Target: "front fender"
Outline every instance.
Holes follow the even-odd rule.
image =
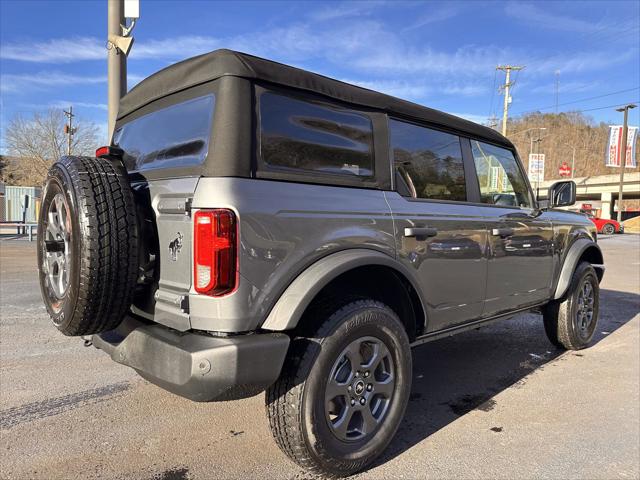
[[[397,271],[412,283],[417,292],[421,291],[416,287],[416,283],[397,261],[387,255],[373,250],[363,249],[349,249],[332,254],[318,261],[309,267],[294,280],[281,296],[267,317],[261,328],[265,330],[282,331],[295,328],[307,307],[319,292],[334,279],[346,272],[358,267],[374,265],[387,266]]]
[[[597,243],[589,239],[584,238],[580,238],[570,246],[565,258],[558,280],[554,296],[555,300],[560,299],[566,292],[568,288],[574,271],[583,255],[587,250],[591,249],[589,257],[591,265],[598,270],[598,279],[601,280],[605,269],[603,262],[603,258],[601,250]]]

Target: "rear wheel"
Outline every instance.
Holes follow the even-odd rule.
[[[88,157],[64,157],[49,170],[45,185],[38,226],[38,261],[40,286],[46,308],[55,326],[66,335],[85,335],[97,333],[117,327],[130,307],[138,270],[138,229],[135,205],[126,173],[122,167],[109,161]]]
[[[545,331],[550,341],[559,348],[577,350],[587,347],[593,337],[597,325],[599,310],[599,284],[595,269],[588,262],[581,262],[576,268],[567,292],[562,300],[550,302],[543,310],[543,316]]]
[[[613,235],[615,232],[615,226],[612,224],[608,223],[604,225],[602,229],[602,233],[608,235]]]
[[[298,338],[294,340],[280,378],[266,393],[267,411],[272,432],[279,446],[292,460],[310,471],[332,476],[347,476],[365,468],[385,449],[395,434],[404,414],[411,387],[411,355],[408,337],[397,315],[387,305],[371,300],[359,300],[332,309],[321,325],[310,338]]]

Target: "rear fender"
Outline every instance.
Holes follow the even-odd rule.
[[[316,295],[336,277],[357,267],[375,265],[387,266],[397,271],[411,282],[416,292],[420,292],[415,281],[408,272],[391,257],[377,251],[364,249],[349,249],[332,254],[318,261],[309,267],[294,280],[281,296],[269,314],[262,326],[263,330],[280,331],[289,330],[296,327],[304,312]],[[422,297],[420,301],[424,305]]]

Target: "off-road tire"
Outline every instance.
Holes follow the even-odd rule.
[[[115,329],[131,306],[138,268],[138,227],[135,204],[125,169],[117,162],[89,157],[68,156],[62,158],[52,166],[47,175],[39,217],[38,250],[38,263],[40,286],[46,308],[55,326],[64,334],[70,336],[88,335]],[[64,203],[68,216],[66,224],[70,231],[68,242],[59,241],[57,247],[50,247],[52,234],[47,231],[48,225],[53,223],[50,218],[50,206],[55,200]],[[68,278],[66,291],[58,287],[57,296],[52,288],[53,282],[48,278],[47,255],[53,248],[63,248]]]
[[[310,337],[298,337],[293,340],[280,377],[266,392],[266,408],[272,433],[280,449],[293,461],[311,473],[332,477],[347,476],[362,470],[369,465],[382,453],[394,436],[404,415],[411,388],[411,352],[407,333],[395,312],[382,303],[369,299],[361,299],[345,303],[337,302],[311,313],[311,323],[307,317],[304,322],[320,325]],[[372,337],[383,342],[395,364],[395,385],[386,414],[375,429],[358,441],[345,442],[334,435],[325,416],[325,389],[332,366],[346,347],[359,339]]]
[[[592,339],[597,326],[599,310],[599,286],[597,274],[592,265],[587,262],[580,262],[574,272],[569,286],[566,293],[562,299],[550,302],[543,309],[543,317],[545,332],[552,344],[561,349],[574,350],[579,350],[587,347]],[[580,290],[587,281],[593,290],[593,314],[591,322],[585,330],[580,328],[578,316]]]
[[[614,225],[610,223],[606,223],[602,228],[602,233],[606,235],[614,235],[616,230]]]

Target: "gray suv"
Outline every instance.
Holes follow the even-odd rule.
[[[166,390],[200,402],[248,397],[266,390],[266,408],[275,441],[290,458],[306,469],[334,476],[349,475],[366,467],[385,449],[398,429],[410,394],[412,377],[411,347],[528,311],[541,312],[548,337],[557,348],[580,349],[590,344],[598,317],[598,288],[605,269],[594,226],[585,216],[556,209],[575,202],[575,183],[562,181],[549,189],[545,207],[533,193],[513,144],[494,130],[425,107],[305,71],[233,51],[220,50],[172,65],[141,82],[122,99],[111,145],[98,149],[95,157],[64,157],[54,164],[48,176],[41,210],[38,251],[41,291],[54,324],[63,334],[83,336],[110,356]]]

